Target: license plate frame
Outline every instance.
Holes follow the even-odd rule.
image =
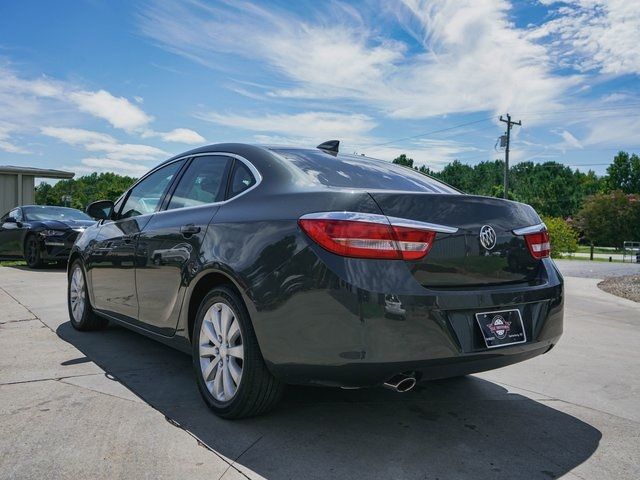
[[[526,343],[527,339],[521,313],[519,309],[505,309],[495,311],[475,313],[475,317],[483,336],[486,347],[490,349],[509,346]]]

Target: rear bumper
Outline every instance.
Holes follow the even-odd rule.
[[[379,385],[383,383],[399,373],[413,372],[418,381],[426,381],[454,377],[496,369],[524,361],[545,353],[551,349],[555,342],[547,342],[529,344],[517,349],[504,348],[499,352],[494,351],[489,354],[469,355],[461,355],[446,358],[417,360],[404,362],[370,363],[352,363],[333,367],[313,365],[289,365],[276,367],[274,374],[287,383],[294,384],[312,384],[345,387],[365,387]]]
[[[551,259],[542,263],[541,281],[534,285],[525,284],[437,291],[402,282],[400,276],[405,263],[368,261],[364,270],[347,269],[343,277],[319,262],[295,285],[283,284],[279,293],[256,291],[250,292],[256,310],[251,313],[263,356],[273,374],[286,383],[355,387],[381,384],[395,374],[411,371],[424,380],[449,377],[493,369],[519,362],[544,353],[554,346],[562,334],[564,304],[562,279]],[[517,308],[522,316],[527,342],[516,345],[487,349],[475,313]],[[362,288],[366,282],[384,286],[384,276],[397,288],[382,291]],[[296,278],[288,272],[273,272],[281,278]]]

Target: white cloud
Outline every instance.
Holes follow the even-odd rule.
[[[35,134],[53,138],[88,152],[99,153],[103,158],[91,158],[90,162],[85,162],[78,172],[83,172],[101,162],[105,171],[112,167],[118,171],[139,174],[149,168],[137,163],[155,160],[170,155],[159,147],[132,142],[122,142],[110,134],[71,126],[51,126],[77,124],[86,119],[85,113],[107,121],[114,127],[141,138],[153,137],[166,141],[192,144],[205,142],[204,138],[192,129],[179,128],[166,132],[155,132],[150,127],[153,118],[136,105],[123,97],[118,97],[105,90],[89,91],[67,82],[61,82],[45,77],[31,79],[20,77],[8,65],[0,62],[0,150],[14,154],[32,153],[17,142],[15,135],[25,136]],[[133,97],[139,105],[143,98]]]
[[[88,130],[75,128],[45,127],[40,130],[42,134],[55,138],[70,145],[77,146],[89,152],[98,152],[104,156],[84,158],[80,162],[82,166],[70,167],[77,173],[89,173],[95,171],[112,171],[127,175],[138,176],[149,170],[149,166],[139,163],[155,160],[169,155],[168,153],[154,146],[139,144],[120,143],[110,135]]]
[[[72,92],[68,94],[69,99],[82,111],[106,120],[115,127],[128,131],[133,131],[147,126],[153,119],[138,107],[134,105],[127,99],[123,97],[116,97],[103,89],[96,92],[86,91],[80,91]]]
[[[140,144],[124,144],[105,142],[89,143],[84,146],[86,150],[94,152],[105,152],[108,158],[119,160],[124,160],[124,159],[144,161],[153,160],[164,156],[168,156],[167,152],[152,146]]]
[[[566,89],[579,84],[579,78],[555,75],[545,47],[528,38],[526,31],[516,28],[510,20],[510,4],[504,0],[408,0],[397,3],[381,3],[398,25],[414,37],[414,45],[383,37],[373,23],[349,6],[333,3],[312,20],[304,20],[288,12],[265,9],[249,3],[237,3],[212,6],[196,1],[187,4],[175,2],[156,2],[143,16],[141,28],[144,33],[172,51],[216,68],[221,54],[230,54],[264,62],[264,66],[277,72],[292,86],[272,88],[270,94],[276,97],[320,99],[347,98],[375,106],[389,116],[400,118],[424,118],[457,112],[521,110],[557,105]]]
[[[206,142],[205,138],[195,131],[190,129],[184,128],[177,128],[168,132],[158,132],[157,135],[163,140],[167,142],[172,142],[190,144],[202,144]]]
[[[85,150],[95,152],[105,152],[108,158],[120,160],[124,159],[146,161],[169,155],[168,153],[159,148],[153,146],[141,144],[118,143],[113,137],[103,133],[81,129],[73,128],[44,127],[41,130],[43,134],[57,139],[74,146],[82,146]]]
[[[558,133],[562,138],[564,141],[564,146],[567,146],[580,149],[582,148],[582,145],[578,140],[573,134],[566,130],[562,130],[562,131]]]
[[[136,177],[140,176],[147,172],[149,168],[138,164],[110,158],[90,158],[83,158],[80,163],[87,168],[80,168],[81,172],[86,173],[108,171]],[[77,171],[78,167],[72,167]]]
[[[47,127],[41,128],[41,133],[45,135],[62,141],[71,145],[78,145],[95,142],[107,142],[114,143],[117,141],[111,136],[103,133],[77,128]]]
[[[307,112],[292,114],[242,115],[225,113],[210,112],[198,115],[200,119],[227,126],[259,132],[267,132],[289,136],[294,136],[323,141],[332,138],[346,139],[359,137],[373,129],[376,124],[370,117],[360,114],[347,114],[324,112]]]
[[[0,139],[0,149],[8,153],[22,154],[26,154],[33,153],[28,150],[24,148],[14,144],[9,141]]]
[[[576,68],[582,71],[596,70],[606,74],[640,74],[640,9],[636,0],[565,0],[561,2],[553,0],[540,0],[545,4],[555,6],[554,18],[531,31],[529,39],[549,41],[551,52],[559,64]]]
[[[4,126],[0,125],[0,150],[10,153],[21,154],[27,154],[32,152],[11,142],[9,138],[11,130],[8,126]]]

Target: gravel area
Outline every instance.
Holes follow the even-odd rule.
[[[622,297],[636,302],[640,302],[640,275],[629,275],[627,276],[610,277],[597,284],[599,288],[608,293]]]
[[[640,275],[640,264],[636,263],[624,263],[592,261],[568,260],[556,259],[555,262],[563,276],[589,278],[604,279],[609,277],[635,275]]]

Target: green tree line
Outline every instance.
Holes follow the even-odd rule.
[[[108,172],[106,173],[94,173],[74,179],[62,180],[53,185],[43,182],[36,189],[35,199],[37,204],[67,206],[84,210],[88,204],[94,201],[106,199],[115,200],[137,179]]]
[[[529,204],[544,217],[553,236],[557,237],[565,251],[575,250],[575,240],[579,232],[584,242],[592,242],[598,245],[621,247],[625,240],[640,240],[640,159],[638,155],[620,151],[606,170],[606,175],[598,176],[591,170],[584,172],[553,162],[538,163],[522,162],[509,168],[509,199]],[[419,168],[414,165],[414,160],[403,154],[395,159],[394,163],[406,166],[438,179],[469,194],[502,197],[504,164],[503,160],[487,161],[471,166],[456,160],[436,172],[424,166]],[[573,235],[567,228],[572,229]]]
[[[640,158],[635,154],[630,155],[626,152],[619,152],[614,158],[605,175],[600,177],[591,170],[585,172],[565,166],[556,162],[535,163],[531,162],[521,162],[509,168],[509,198],[532,205],[541,215],[556,217],[569,217],[578,213],[586,197],[600,193],[608,193],[618,190],[628,194],[640,192]],[[503,160],[486,161],[473,165],[464,164],[457,160],[447,164],[441,171],[437,172],[423,166],[417,169],[413,160],[402,154],[392,162],[410,167],[440,180],[469,194],[502,197],[504,164]]]

